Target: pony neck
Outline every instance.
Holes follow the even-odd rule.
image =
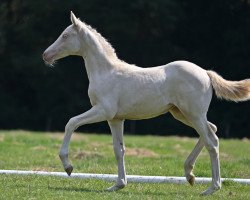
[[[106,73],[108,73],[115,68],[114,64],[109,60],[105,54],[99,51],[95,51],[92,49],[86,50],[82,56],[85,62],[85,66],[89,80],[90,81],[104,75]]]
[[[101,76],[105,73],[108,73],[116,67],[115,63],[119,62],[120,61],[111,45],[94,29],[91,27],[84,24],[83,25],[83,30],[82,34],[85,35],[81,37],[86,37],[82,41],[82,47],[81,54],[85,61],[85,65],[86,69],[89,79],[92,79],[97,78]]]

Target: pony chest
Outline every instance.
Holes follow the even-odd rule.
[[[101,102],[103,97],[105,96],[107,89],[101,85],[97,86],[92,86],[90,85],[88,89],[88,94],[90,101],[90,102],[92,106],[97,104]]]
[[[88,90],[88,94],[90,101],[91,105],[93,106],[97,104],[98,100],[98,93],[96,89],[91,87],[90,86]]]

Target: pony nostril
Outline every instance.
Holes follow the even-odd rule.
[[[54,56],[53,52],[49,51],[44,51],[42,55],[42,58],[45,63],[52,64],[54,61],[53,56],[54,58]]]
[[[47,57],[47,53],[45,51],[43,54],[43,58],[46,58]]]

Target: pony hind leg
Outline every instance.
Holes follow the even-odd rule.
[[[193,171],[195,164],[195,163],[200,153],[204,147],[204,143],[202,138],[200,137],[197,143],[194,148],[190,154],[187,158],[184,165],[185,173],[186,178],[188,182],[192,185],[194,184],[195,180],[195,174],[194,176]],[[210,127],[213,130],[214,134],[217,130],[217,127],[213,124],[210,122],[208,122],[208,123]]]
[[[188,182],[192,185],[194,185],[195,180],[195,176],[193,173],[194,166],[197,159],[204,146],[204,143],[201,137],[200,137],[196,145],[192,151],[187,158],[184,165],[185,175]],[[174,118],[189,126],[193,128],[193,126],[191,123],[177,107],[173,107],[170,111]],[[214,133],[217,131],[217,128],[213,123],[209,122],[208,123],[210,127]]]
[[[204,144],[200,137],[196,145],[192,151],[187,158],[184,164],[184,168],[186,180],[193,186],[195,181],[195,176],[193,172],[194,167],[196,160],[198,156],[202,150],[204,146]],[[192,127],[193,129],[193,126],[184,115],[180,110],[179,108],[175,106],[169,111],[172,115],[174,118],[188,126]]]
[[[212,167],[212,184],[207,190],[202,193],[202,195],[209,195],[215,192],[221,188],[220,170],[219,151],[219,140],[215,133],[216,130],[216,126],[211,123],[207,121],[206,116],[202,116],[198,118],[194,118],[196,119],[191,121],[195,129],[200,136],[201,142],[202,140],[204,144],[209,153]]]

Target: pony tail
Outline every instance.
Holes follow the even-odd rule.
[[[229,81],[224,79],[214,71],[208,70],[207,73],[210,78],[212,86],[215,91],[217,97],[219,98],[237,102],[240,101],[245,101],[250,100],[250,79],[247,79],[239,81]]]

